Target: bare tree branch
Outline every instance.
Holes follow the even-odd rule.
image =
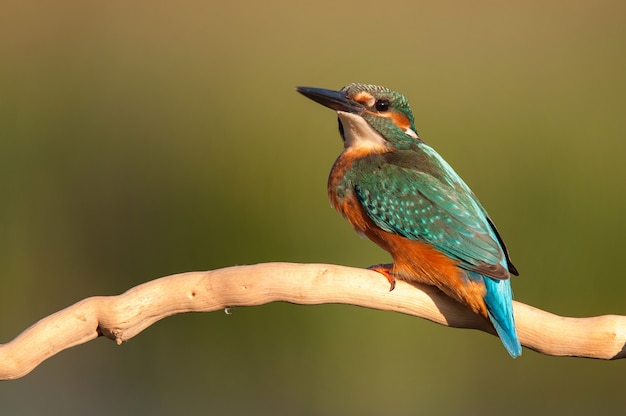
[[[488,322],[432,287],[421,285],[415,286],[399,281],[394,291],[389,292],[388,282],[377,273],[367,270],[324,264],[267,263],[250,266],[239,266],[204,272],[191,272],[164,277],[137,286],[118,296],[101,296],[88,298],[43,319],[31,326],[10,342],[0,345],[0,379],[5,380],[23,377],[45,360],[63,350],[84,343],[102,335],[114,340],[119,344],[131,338],[155,322],[168,316],[186,312],[209,312],[237,306],[254,306],[276,301],[284,301],[299,304],[341,303],[397,312],[420,317],[451,327],[472,328],[495,334]],[[626,357],[626,316],[609,315],[587,318],[571,318],[558,316],[515,301],[514,306],[519,338],[524,346],[548,355],[585,357],[603,359],[617,359]]]

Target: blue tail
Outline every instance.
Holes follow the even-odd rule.
[[[479,275],[484,282],[486,287],[486,294],[484,298],[488,311],[488,315],[508,353],[514,358],[520,356],[522,352],[521,345],[516,332],[512,304],[512,292],[509,279],[501,280],[494,279],[486,276],[481,276],[477,273],[468,271],[467,273],[471,274],[470,279],[475,280]]]

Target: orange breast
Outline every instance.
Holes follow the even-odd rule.
[[[485,287],[482,282],[474,282],[465,278],[465,272],[458,267],[459,262],[448,257],[433,246],[427,243],[410,239],[382,230],[372,221],[364,210],[354,194],[352,194],[340,202],[335,199],[338,203],[335,207],[353,226],[356,230],[365,235],[370,239],[392,255],[394,262],[393,274],[401,280],[418,282],[436,286],[449,296],[467,305],[475,312],[487,317],[487,309],[484,301]]]

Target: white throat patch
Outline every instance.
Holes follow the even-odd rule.
[[[345,142],[345,148],[358,151],[363,151],[369,153],[380,153],[389,151],[390,147],[386,141],[375,129],[370,126],[364,118],[358,115],[341,111],[337,112],[343,126]]]

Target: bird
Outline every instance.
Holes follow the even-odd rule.
[[[377,265],[370,268],[386,276],[393,291],[397,279],[431,285],[490,321],[508,353],[515,359],[523,353],[514,322],[510,276],[519,274],[511,260],[505,243],[485,210],[469,187],[446,161],[418,136],[408,99],[400,93],[378,85],[351,83],[338,90],[302,86],[295,89],[302,95],[337,112],[339,132],[345,146],[332,168],[328,179],[328,193],[331,204],[357,231],[391,254],[394,263]]]

